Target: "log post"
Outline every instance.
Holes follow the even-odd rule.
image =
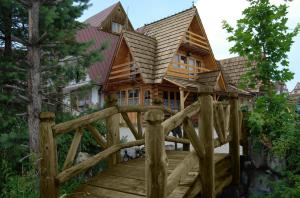
[[[115,114],[106,118],[107,137],[107,147],[111,147],[112,146],[120,143],[120,133],[119,129],[120,119],[120,114]],[[118,152],[113,154],[108,158],[108,166],[110,167],[116,164],[120,161],[120,153]],[[111,107],[116,106],[117,102],[116,98],[111,95],[107,97],[106,103],[107,107]]]
[[[166,196],[167,176],[167,158],[165,148],[165,143],[164,139],[165,137],[163,128],[161,124],[164,118],[163,110],[152,110],[148,111],[145,115],[146,125],[145,135],[146,161],[146,190],[147,198],[164,198],[168,196]]]
[[[43,198],[55,198],[59,197],[59,192],[58,187],[55,182],[55,178],[57,174],[57,155],[56,146],[53,134],[52,127],[54,123],[55,114],[50,112],[42,112],[40,115],[40,158],[41,156],[40,165],[40,196]]]
[[[209,88],[201,88],[200,93],[201,95],[199,99],[200,101],[199,125],[200,139],[202,145],[203,143],[205,150],[205,154],[203,159],[200,159],[201,175],[202,187],[203,191],[202,197],[209,198],[215,198],[215,175],[214,152],[214,143],[213,138],[214,140],[213,121],[213,99],[211,95],[213,90]]]
[[[232,184],[235,185],[239,185],[240,181],[240,156],[239,139],[240,131],[239,133],[240,128],[239,117],[239,103],[238,94],[236,93],[232,93],[230,97],[230,108],[231,106],[230,113],[230,130],[231,140],[229,143],[229,150],[231,158],[232,166]]]
[[[184,89],[181,87],[179,88],[180,92],[180,109],[181,111],[184,110],[185,106],[185,102],[186,98],[184,94]],[[183,144],[183,151],[189,151],[190,149],[190,144]],[[185,138],[187,138],[187,135],[185,130],[184,129],[185,128],[181,128],[183,129],[183,136]],[[177,145],[176,146],[177,148]]]

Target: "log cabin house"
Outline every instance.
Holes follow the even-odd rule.
[[[120,2],[119,2],[89,18],[85,22],[89,26],[77,33],[77,41],[84,42],[91,40],[96,41],[91,49],[97,49],[104,42],[109,41],[110,44],[108,49],[104,51],[104,60],[97,62],[89,68],[88,74],[93,83],[98,86],[99,99],[102,101],[104,96],[113,94],[117,96],[119,105],[150,105],[154,98],[160,98],[163,102],[164,106],[173,110],[180,110],[197,99],[198,95],[198,88],[208,86],[213,88],[215,92],[215,100],[221,99],[228,91],[237,90],[236,81],[247,69],[238,70],[236,64],[239,60],[239,65],[245,68],[246,63],[240,58],[228,59],[217,61],[215,58],[196,7],[193,7],[173,15],[146,25],[135,30],[134,29]],[[244,91],[239,91],[246,96],[251,93]],[[104,105],[101,101],[99,106]]]
[[[215,59],[196,7],[193,7],[189,9],[139,28],[135,31],[129,30],[123,30],[120,35],[120,39],[104,87],[105,94],[116,94],[117,96],[119,105],[134,105],[138,104],[147,105],[151,104],[151,100],[155,98],[160,98],[165,106],[173,110],[180,110],[186,105],[197,99],[198,93],[198,88],[202,86],[210,86],[217,92],[226,92],[226,85],[219,65]]]

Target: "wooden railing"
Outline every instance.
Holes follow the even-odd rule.
[[[112,72],[111,70],[109,80],[115,80],[125,78],[134,78],[138,72],[138,68],[136,66],[134,62],[129,62],[125,63],[117,65],[113,65],[112,68]]]
[[[106,109],[73,120],[58,124],[54,124],[54,114],[46,112],[40,114],[41,124],[40,131],[41,177],[40,181],[41,197],[59,197],[59,186],[70,179],[94,166],[102,160],[109,159],[109,167],[119,162],[118,152],[122,149],[145,144],[146,152],[146,189],[148,198],[164,198],[171,194],[185,174],[189,172],[195,163],[199,163],[202,171],[200,172],[201,180],[200,188],[202,188],[203,197],[212,197],[215,195],[214,158],[214,149],[229,142],[233,171],[232,173],[233,183],[237,184],[239,181],[239,129],[240,131],[238,98],[234,95],[230,100],[230,104],[225,105],[222,103],[213,102],[210,90],[204,90],[199,100],[166,120],[164,120],[164,112],[168,111],[161,106],[129,106],[119,107],[114,105]],[[165,149],[165,141],[169,141],[186,144],[192,144],[194,151],[189,154],[175,169],[168,177],[167,174],[167,157]],[[76,164],[73,163],[75,157],[83,134],[83,129],[87,130],[95,140],[104,150],[80,163]],[[56,136],[66,133],[75,131],[73,139],[62,169],[60,172],[57,167],[57,153],[55,141]],[[136,139],[137,140],[126,143],[120,143],[119,130],[120,113],[124,119]],[[135,128],[128,117],[128,112],[137,112],[141,119],[141,112],[145,112],[146,127],[144,135],[142,129],[142,123],[138,123],[138,129]],[[98,130],[91,124],[99,120],[106,120],[107,134],[106,138],[101,135]],[[179,138],[168,136],[169,132],[182,124],[187,138]],[[190,118],[197,114],[199,118],[199,135],[196,131]],[[215,127],[218,135],[218,139],[213,139],[213,133]],[[222,185],[228,185],[231,180],[225,180],[225,184],[222,180]]]
[[[200,67],[196,66],[182,63],[178,62],[172,62],[169,64],[168,71],[168,75],[171,75],[177,77],[189,79],[193,79],[197,78],[199,73],[207,72],[212,71],[206,68],[202,67]]]
[[[209,51],[209,47],[208,42],[206,38],[200,35],[194,33],[190,31],[187,31],[185,35],[185,37],[184,41],[194,45],[203,49]]]

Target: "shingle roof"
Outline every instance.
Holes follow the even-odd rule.
[[[148,36],[156,39],[157,43],[156,52],[156,56],[154,68],[154,82],[160,83],[165,74],[169,63],[170,63],[180,44],[183,37],[196,13],[196,7],[191,8],[176,14],[144,26],[138,29],[137,31],[142,33]]]
[[[84,23],[88,24],[94,27],[98,27],[101,26],[102,22],[106,19],[113,10],[120,2],[116,3],[107,8],[96,14],[85,20]]]
[[[300,82],[298,82],[294,88],[291,93],[294,94],[300,94]]]
[[[248,67],[247,66],[247,59],[244,57],[232,57],[234,58],[230,58],[219,60],[221,67],[226,83],[228,83],[235,86],[239,86],[238,85],[242,76],[243,75],[247,73],[252,68]]]
[[[218,79],[221,74],[222,73],[218,70],[214,71],[212,71],[200,73],[199,72],[197,81],[202,84],[209,86],[214,87],[217,85]]]
[[[133,59],[140,69],[140,71],[145,82],[146,83],[152,83],[153,81],[153,66],[155,63],[155,58],[156,44],[157,44],[156,40],[150,37],[144,35],[140,33],[128,31],[123,31],[123,36],[128,46],[131,53],[132,53]]]
[[[99,49],[105,42],[108,44],[108,48],[106,49],[102,52],[103,58],[102,60],[95,63],[88,68],[88,73],[90,77],[95,83],[99,84],[103,84],[108,74],[110,67],[116,48],[119,38],[120,37],[115,35],[101,31],[100,31],[95,27],[88,27],[86,28],[81,30],[77,32],[76,37],[77,42],[86,42],[93,41],[93,43],[88,50],[91,51]]]
[[[214,88],[216,88],[216,86],[218,82],[219,77],[221,74],[222,73],[218,70],[215,71],[213,71],[201,73],[198,75],[199,77],[198,79],[194,81],[186,79],[179,78],[170,76],[165,77],[164,79],[177,85],[188,89],[190,88],[195,89],[196,92],[200,86],[208,86]]]

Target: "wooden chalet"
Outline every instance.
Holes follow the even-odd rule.
[[[185,105],[189,104],[196,100],[198,95],[198,88],[207,86],[211,87],[217,92],[226,92],[226,85],[219,65],[215,59],[196,7],[193,7],[176,14],[144,26],[135,31],[129,30],[123,30],[120,36],[120,38],[104,88],[105,94],[116,94],[117,96],[119,105],[137,105],[135,104],[149,105],[154,98],[161,98],[165,107],[175,110],[183,109]]]

